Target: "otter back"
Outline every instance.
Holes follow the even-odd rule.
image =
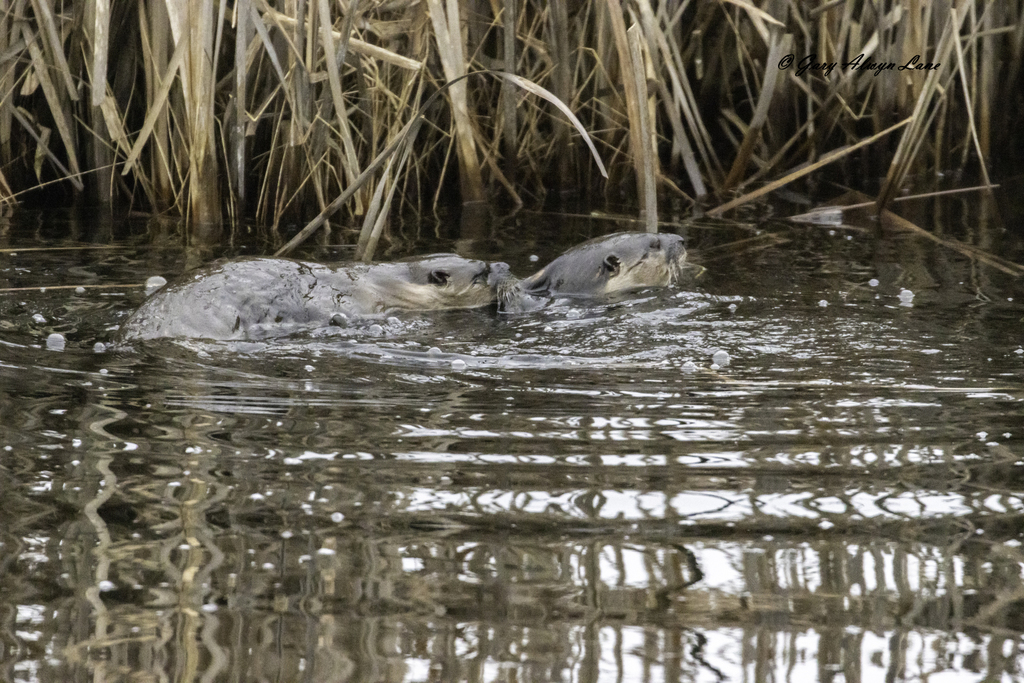
[[[497,283],[508,276],[508,266],[466,259],[453,255],[437,255],[406,262],[333,266],[281,258],[246,258],[215,263],[197,270],[157,291],[121,326],[120,340],[127,342],[165,337],[225,340],[260,339],[328,325],[334,315],[363,316],[379,314],[392,309],[428,310],[485,306],[496,300]]]

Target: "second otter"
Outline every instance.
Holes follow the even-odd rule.
[[[641,288],[670,286],[681,281],[686,269],[686,251],[681,237],[671,234],[619,233],[590,240],[567,251],[536,273],[519,283],[524,295],[560,297],[593,297]]]
[[[335,266],[278,258],[246,258],[210,264],[155,292],[121,327],[120,340],[130,342],[164,337],[227,340],[260,339],[328,325],[335,315],[360,316],[379,314],[394,309],[429,310],[483,307],[497,301],[499,291],[511,277],[507,265],[466,259],[450,254],[441,254],[404,262]]]

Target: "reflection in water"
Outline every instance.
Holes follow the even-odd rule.
[[[344,331],[264,345],[158,344],[134,351],[93,352],[139,297],[25,291],[0,297],[0,577],[0,678],[7,680],[327,681],[406,680],[755,681],[1014,680],[1022,668],[1024,460],[1020,284],[925,242],[908,251],[866,232],[777,228],[787,236],[741,262],[717,262],[695,291],[651,293],[594,306],[569,301],[523,317],[476,311],[386,321],[379,337]],[[123,249],[120,256],[69,252],[75,271],[115,282],[141,281],[174,260]],[[10,285],[36,287],[61,265],[51,253],[29,263]],[[693,228],[693,253],[743,234]],[[68,337],[64,352],[46,350],[45,337],[55,329]],[[728,366],[710,367],[716,350],[728,352]],[[527,264],[527,251],[502,256]]]

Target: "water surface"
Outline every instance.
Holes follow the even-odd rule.
[[[96,349],[143,298],[139,284],[154,274],[169,278],[214,253],[186,248],[142,223],[82,226],[60,214],[21,215],[0,234],[0,523],[0,662],[5,680],[578,681],[1017,681],[1024,661],[1024,293],[1020,278],[939,243],[853,216],[843,225],[700,223],[675,227],[707,274],[693,284],[601,302],[560,301],[538,312],[507,317],[489,309],[408,315],[257,344],[155,342],[136,349]],[[384,258],[456,249],[465,256],[506,260],[523,276],[582,239],[624,228],[610,221],[524,215],[459,239],[452,228],[405,232]],[[1022,240],[985,222],[974,205],[949,202],[912,213],[923,226],[1024,264]],[[346,250],[321,247],[307,255],[344,258]],[[63,350],[46,346],[52,333],[64,336]]]

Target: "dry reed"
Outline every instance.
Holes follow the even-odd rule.
[[[876,201],[885,207],[914,175],[963,167],[985,171],[1020,133],[1010,123],[1021,101],[1024,1],[930,0],[902,3],[723,0],[716,2],[621,0],[475,2],[452,0],[362,2],[319,0],[13,0],[0,11],[0,201],[11,202],[32,189],[68,187],[65,197],[183,215],[194,225],[253,220],[277,228],[319,215],[317,227],[339,210],[342,222],[364,224],[360,250],[368,252],[399,204],[422,208],[438,201],[540,200],[554,177],[562,190],[574,188],[586,196],[625,189],[656,225],[658,189],[668,188],[712,205],[726,201],[725,193],[766,179],[782,185],[828,160],[843,160],[851,148],[909,118],[897,137],[858,151],[872,166],[890,168]],[[547,103],[522,94],[511,82],[462,75],[501,68],[552,92],[595,135],[612,177],[602,181],[575,133]],[[393,160],[380,152],[398,150],[424,96],[455,80],[444,94],[449,105],[423,111],[428,121]],[[764,193],[763,188],[720,206],[718,212]],[[807,60],[833,68],[802,68]]]

